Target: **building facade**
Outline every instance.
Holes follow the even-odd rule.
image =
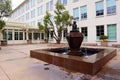
[[[55,4],[57,1],[60,3],[64,4],[66,8],[69,12],[74,18],[77,22],[78,27],[81,33],[82,32],[84,35],[84,42],[93,43],[97,43],[98,45],[100,44],[100,40],[99,39],[100,35],[107,35],[108,37],[108,39],[109,45],[114,44],[120,43],[120,38],[119,34],[120,30],[120,0],[25,0],[25,1],[16,8],[11,14],[9,18],[9,22],[24,23],[28,26],[38,29],[37,24],[39,22],[43,23],[43,18],[45,14],[46,11],[48,11],[52,14],[54,15],[55,5]],[[44,34],[38,31],[39,32],[35,32],[33,29],[31,34],[32,38],[31,39],[33,40],[37,39],[39,40],[41,36],[45,35]],[[55,41],[53,39],[53,37],[50,33],[49,37],[51,41]],[[63,31],[63,37],[62,41],[65,42],[65,36]],[[71,28],[68,29],[71,30]],[[14,39],[13,37],[12,41]],[[37,37],[34,37],[35,36]],[[42,38],[43,40],[43,37]]]

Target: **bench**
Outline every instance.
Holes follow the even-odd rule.
[[[120,44],[112,44],[112,47],[120,47]]]
[[[84,43],[81,45],[86,46],[97,46],[97,43]]]

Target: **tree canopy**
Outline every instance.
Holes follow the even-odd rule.
[[[1,19],[4,17],[10,16],[9,15],[9,14],[12,9],[11,4],[11,0],[0,0],[0,30],[5,26],[5,22]]]
[[[43,19],[44,23],[43,26],[41,23],[38,24],[42,25],[42,26],[38,26],[42,28],[40,29],[44,29],[42,27],[49,29],[50,28],[54,29],[53,30],[53,32],[54,36],[53,36],[57,43],[60,43],[61,41],[62,35],[62,31],[67,27],[71,25],[72,23],[73,16],[70,16],[69,12],[66,10],[63,4],[56,3],[55,7],[56,5],[56,9],[54,11],[55,15],[52,15],[48,12],[47,11],[45,16],[44,17],[44,21]]]

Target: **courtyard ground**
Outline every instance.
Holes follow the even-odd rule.
[[[106,64],[102,69],[102,70],[95,75],[93,76],[85,74],[79,73],[69,73],[63,70],[65,69],[61,68],[60,68],[50,64],[49,65],[45,65],[48,64],[44,62],[36,59],[31,58],[30,55],[30,50],[39,49],[55,47],[64,46],[64,44],[60,45],[44,44],[31,44],[29,45],[18,45],[4,46],[0,51],[0,80],[120,80],[120,50],[119,48],[115,48],[117,49],[117,56],[115,57]],[[45,70],[45,68],[50,68],[47,70]],[[112,47],[107,47],[110,48],[114,48]],[[95,45],[94,47],[96,47]]]

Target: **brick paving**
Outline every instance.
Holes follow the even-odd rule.
[[[42,61],[31,58],[30,57],[30,50],[39,49],[47,48],[56,47],[64,46],[64,44],[60,45],[61,46],[54,44],[33,44],[29,45],[16,45],[0,47],[3,48],[0,51],[0,80],[85,80],[83,79],[90,80],[120,80],[120,50],[118,47],[117,50],[117,56],[115,57],[106,64],[99,73],[93,76],[88,75],[80,73],[69,73],[63,70],[65,69],[61,68],[60,68],[50,64],[51,65],[45,65],[46,63]],[[45,70],[46,66],[48,69],[49,70]],[[111,48],[113,47],[108,47]]]

